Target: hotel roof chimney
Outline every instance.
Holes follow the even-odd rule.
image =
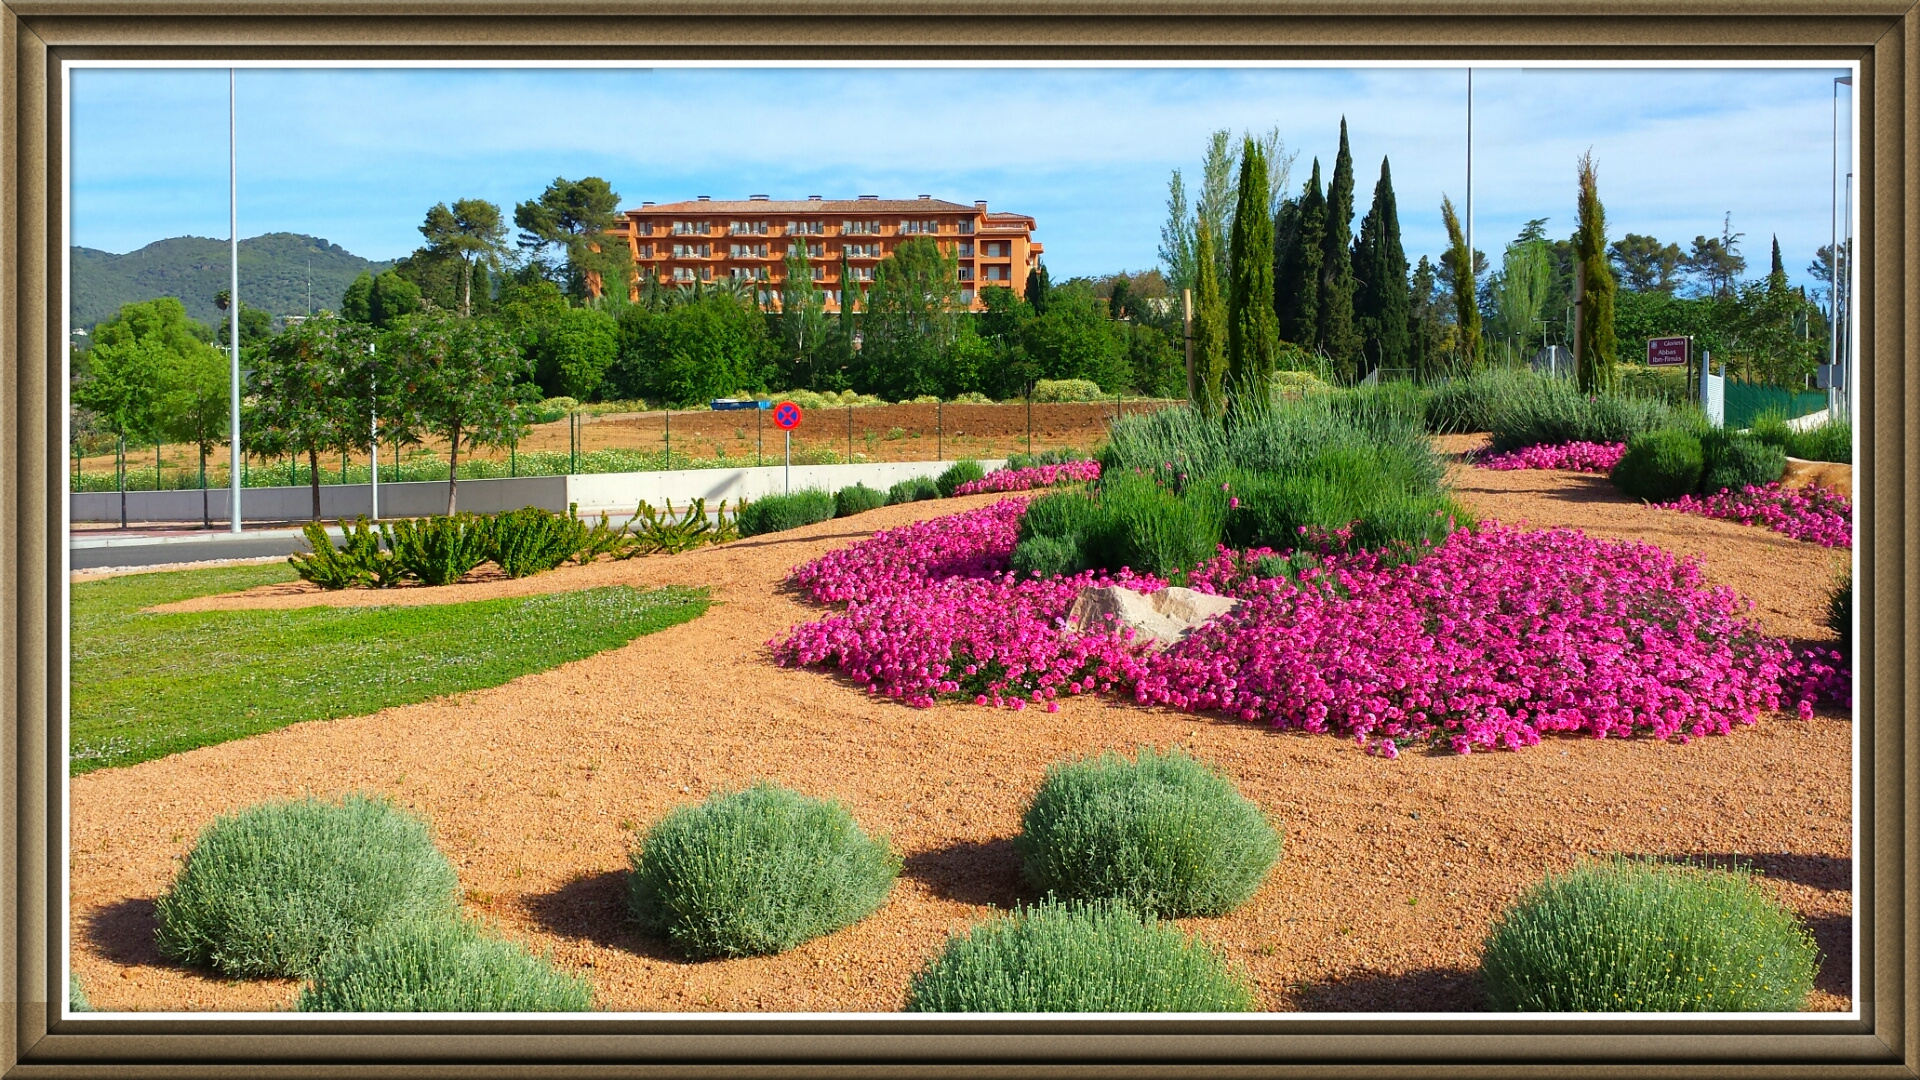
[[[750,201],[770,201],[770,197],[765,194],[755,194],[750,196]]]
[[[878,195],[868,194],[863,194],[858,197],[860,201],[878,201]]]
[[[816,194],[808,196],[808,201],[823,201],[823,196]]]
[[[977,210],[985,210],[988,204],[987,200],[976,200],[974,204]]]
[[[697,201],[711,201],[711,197],[708,195],[697,195]]]

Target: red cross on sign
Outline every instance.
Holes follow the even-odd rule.
[[[778,428],[789,431],[799,426],[802,416],[802,411],[800,407],[791,401],[783,401],[774,408],[772,416],[773,421]]]

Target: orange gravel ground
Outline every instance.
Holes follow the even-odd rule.
[[[93,772],[71,780],[71,914],[74,966],[96,1009],[260,1011],[289,1009],[299,987],[291,980],[236,980],[168,965],[155,953],[153,906],[199,829],[217,814],[269,799],[360,790],[385,793],[426,818],[459,872],[467,911],[592,979],[599,1008],[610,1011],[892,1011],[901,1008],[909,979],[954,931],[1031,896],[1010,847],[1023,808],[1049,762],[1112,748],[1179,745],[1223,769],[1285,832],[1284,856],[1251,903],[1226,918],[1181,920],[1250,974],[1267,1011],[1447,1011],[1479,1008],[1478,947],[1497,912],[1542,875],[1594,854],[1631,853],[1703,863],[1752,862],[1778,897],[1803,914],[1824,954],[1813,1009],[1850,1008],[1852,724],[1843,716],[1769,717],[1730,736],[1679,744],[1552,737],[1524,751],[1369,758],[1349,741],[1099,699],[1068,699],[1055,715],[946,704],[922,711],[871,698],[831,674],[774,667],[765,642],[820,610],[781,585],[789,567],[883,528],[993,502],[982,497],[903,506],[698,552],[436,589],[329,594],[273,585],[246,604],[440,602],[618,582],[711,584],[717,602],[706,616],[608,652],[498,687],[352,719],[308,723],[131,767]],[[906,865],[889,901],[869,920],[776,957],[687,963],[623,920],[625,855],[637,835],[671,808],[761,778],[843,800],[866,828],[889,835]],[[1706,558],[1709,576],[1751,597],[1770,632],[1822,641],[1825,590],[1844,555],[1753,528],[1630,505],[1597,479],[1567,473],[1455,470],[1458,497],[1484,516],[1651,542]]]

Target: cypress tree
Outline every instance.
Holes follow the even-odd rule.
[[[1408,322],[1409,362],[1423,382],[1443,374],[1445,327],[1434,296],[1438,282],[1438,274],[1427,256],[1423,255],[1413,273]]]
[[[1228,303],[1228,359],[1230,391],[1255,409],[1266,404],[1278,346],[1278,333],[1273,308],[1273,221],[1267,211],[1269,195],[1265,154],[1250,136],[1243,143],[1235,220],[1232,227],[1229,260],[1230,276]]]
[[[1449,240],[1449,248],[1444,258],[1448,281],[1453,293],[1455,305],[1457,349],[1454,364],[1457,374],[1472,371],[1480,365],[1484,348],[1472,255],[1468,250],[1459,220],[1449,198],[1443,195],[1442,213]]]
[[[1289,227],[1284,252],[1285,262],[1276,276],[1275,293],[1280,332],[1284,339],[1310,351],[1318,345],[1320,271],[1323,255],[1326,203],[1322,192],[1320,167],[1316,157],[1310,176],[1299,199],[1288,204]]]
[[[1203,217],[1201,226],[1195,234],[1193,302],[1194,306],[1193,357],[1197,406],[1204,416],[1219,416],[1224,409],[1227,356],[1227,310],[1220,286],[1212,230]]]
[[[1346,123],[1343,117],[1334,172],[1328,187],[1318,308],[1318,341],[1333,363],[1334,372],[1344,383],[1355,380],[1360,361],[1360,339],[1354,324],[1354,299],[1355,285],[1351,252],[1354,180]]]
[[[1579,160],[1579,220],[1575,238],[1575,255],[1584,269],[1576,360],[1576,373],[1580,390],[1585,393],[1611,392],[1617,386],[1617,372],[1614,365],[1616,346],[1614,315],[1616,285],[1607,255],[1604,209],[1597,194],[1597,175],[1590,151]]]
[[[1408,289],[1408,266],[1401,239],[1388,161],[1384,158],[1368,215],[1363,221],[1353,255],[1356,283],[1355,321],[1362,339],[1362,363],[1384,368],[1409,367],[1411,300]]]
[[[1770,289],[1776,290],[1785,288],[1788,282],[1776,233],[1772,239],[1771,266],[1768,280]]]

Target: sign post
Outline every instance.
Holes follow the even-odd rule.
[[[1647,343],[1647,362],[1649,366],[1691,366],[1691,337],[1687,336],[1668,337],[1650,338]]]
[[[790,494],[791,444],[791,431],[800,424],[802,417],[801,407],[790,401],[782,401],[773,410],[773,422],[783,431],[785,442],[785,463],[783,475],[783,486],[786,493]]]

